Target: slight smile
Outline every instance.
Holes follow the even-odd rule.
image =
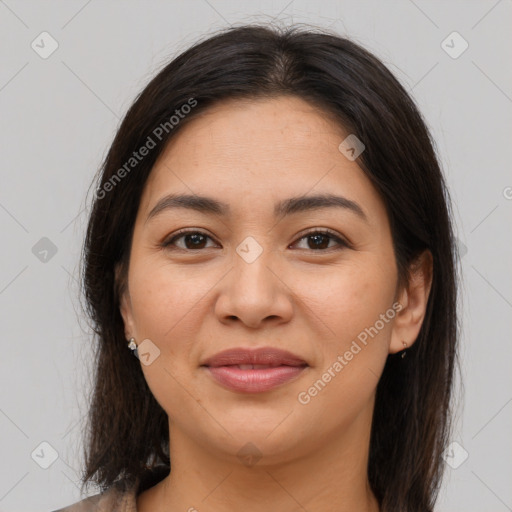
[[[258,349],[252,349],[236,348],[223,351],[207,359],[202,365],[214,379],[224,387],[232,391],[243,393],[259,393],[271,390],[300,376],[309,365],[301,358],[289,352],[269,347],[263,347]]]

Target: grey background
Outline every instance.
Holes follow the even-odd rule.
[[[52,510],[81,499],[76,483],[80,475],[81,454],[80,435],[86,408],[85,396],[90,388],[90,334],[77,299],[78,262],[87,214],[86,193],[121,118],[139,90],[163,63],[194,42],[200,35],[230,24],[273,20],[285,25],[300,22],[331,28],[356,40],[381,58],[414,95],[435,138],[453,198],[463,269],[462,298],[463,305],[462,370],[466,400],[459,405],[454,438],[470,456],[456,470],[449,466],[437,511],[512,511],[512,407],[510,322],[512,309],[511,232],[512,185],[510,140],[512,119],[511,1],[327,1],[316,3],[307,0],[255,1],[202,0],[180,1],[30,1],[0,0],[0,150],[1,160],[0,223],[2,238],[0,277],[1,344],[0,429],[0,511]],[[49,32],[60,47],[45,60],[30,47],[43,30]],[[470,44],[467,50],[454,60],[440,44],[455,30]],[[52,449],[39,443],[47,441],[59,456],[47,470],[39,466],[51,462]],[[457,462],[464,453],[458,447],[450,456]],[[450,46],[460,50],[460,41],[447,39]]]

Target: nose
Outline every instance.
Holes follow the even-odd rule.
[[[272,261],[271,257],[266,257],[265,252],[254,261],[248,262],[237,255],[234,256],[234,267],[220,283],[219,292],[215,306],[215,313],[221,323],[232,323],[238,320],[248,327],[255,329],[272,324],[277,325],[289,322],[293,315],[293,296],[284,275]]]

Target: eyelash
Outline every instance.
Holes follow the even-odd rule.
[[[324,249],[305,249],[314,252],[328,252],[332,250],[339,250],[343,248],[350,248],[351,246],[347,241],[343,239],[335,232],[327,228],[321,229],[314,229],[303,234],[299,238],[296,243],[313,235],[322,235],[326,236],[338,243],[338,247],[331,247]],[[164,241],[161,245],[161,247],[169,250],[178,250],[194,252],[204,250],[202,249],[192,249],[174,248],[170,247],[175,243],[175,241],[189,234],[201,234],[212,240],[214,239],[208,234],[202,231],[190,229],[185,229],[179,231]]]

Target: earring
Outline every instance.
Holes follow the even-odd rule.
[[[404,346],[404,348],[401,355],[402,359],[405,358],[406,354],[407,344],[405,341],[402,341],[402,342]]]
[[[127,345],[130,350],[135,351],[137,348],[137,343],[136,345],[135,340],[133,337],[128,340],[128,344]]]

